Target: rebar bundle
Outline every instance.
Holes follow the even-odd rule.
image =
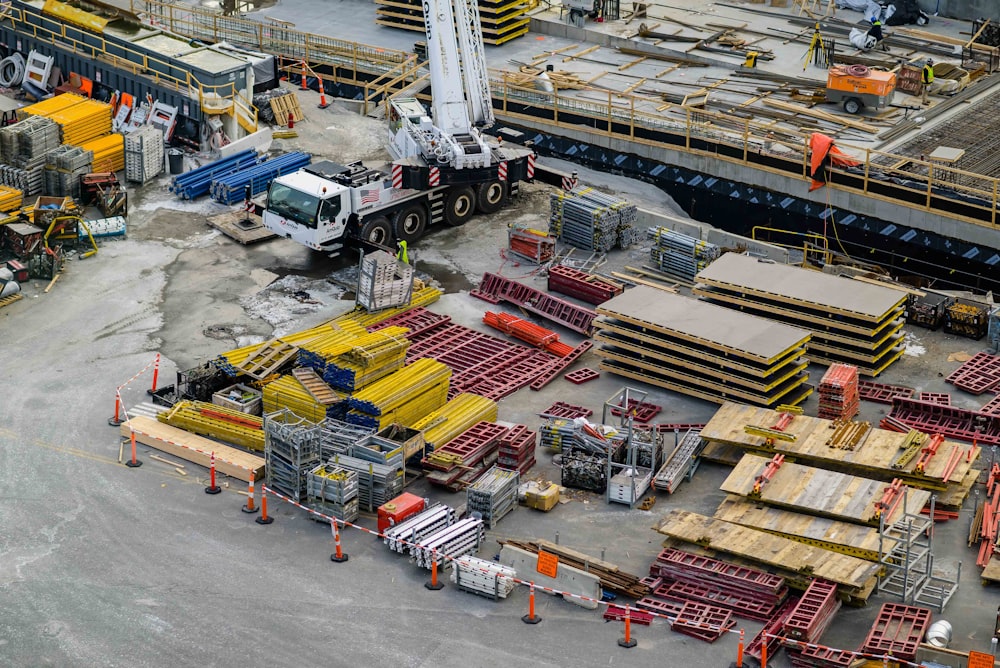
[[[585,250],[606,252],[616,248],[628,248],[639,240],[640,234],[635,225],[637,218],[637,207],[622,199],[601,193],[589,187],[579,186],[571,190],[555,192],[550,195],[550,232],[556,235],[559,240]]]
[[[651,250],[651,263],[665,273],[692,281],[695,275],[720,256],[721,250],[717,245],[662,227],[649,227],[646,235],[655,242]]]
[[[467,508],[469,512],[479,512],[484,523],[491,531],[505,515],[514,510],[517,504],[517,493],[519,482],[519,476],[517,471],[507,470],[494,466],[485,473],[467,488]]]
[[[185,400],[175,403],[172,408],[157,415],[159,421],[184,430],[257,451],[264,451],[265,445],[262,418],[205,402]]]
[[[446,402],[451,373],[447,366],[433,359],[423,358],[357,392],[348,399],[348,422],[375,427],[381,429],[395,422],[409,426],[432,411],[441,407]]]
[[[579,489],[602,493],[607,489],[607,465],[606,458],[582,453],[564,454],[561,471],[561,484],[566,487]]]
[[[413,424],[412,428],[423,432],[428,453],[443,446],[475,424],[481,421],[493,422],[497,419],[498,409],[496,402],[478,395],[469,393],[463,393],[456,396],[440,408],[430,413]]]

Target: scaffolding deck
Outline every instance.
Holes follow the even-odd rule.
[[[902,307],[907,298],[906,294],[894,289],[851,280],[794,266],[760,261],[754,258],[734,253],[726,253],[695,276],[698,282],[739,291],[798,306],[803,306],[864,321],[879,323],[885,319],[886,313]]]
[[[754,562],[794,572],[803,573],[837,583],[848,589],[850,595],[857,595],[872,588],[878,569],[878,564],[847,555],[804,544],[781,536],[686,511],[673,510],[660,521],[656,531],[673,538],[741,557]]]
[[[781,413],[768,409],[729,402],[722,405],[703,430],[701,436],[709,442],[726,444],[766,454],[784,453],[802,463],[808,463],[883,480],[891,480],[897,477],[916,487],[938,491],[949,490],[950,485],[962,485],[981,451],[975,446],[970,456],[965,456],[955,465],[947,482],[942,478],[948,467],[948,455],[954,443],[946,440],[940,447],[937,454],[928,461],[922,474],[915,471],[919,457],[914,457],[901,468],[891,468],[903,451],[907,434],[873,428],[863,441],[852,450],[831,446],[829,442],[834,432],[833,421],[806,416],[796,416],[784,431],[795,436],[794,442],[778,441],[772,446],[767,445],[764,438],[746,433],[744,429],[747,425],[768,427],[778,421]]]
[[[762,503],[843,521],[878,526],[880,521],[878,508],[889,483],[785,461],[766,483],[761,486],[758,497]],[[746,453],[721,486],[722,491],[740,496],[747,497],[753,494],[757,478],[772,459],[765,457]],[[931,493],[925,490],[909,489],[905,498],[907,508],[912,512],[917,512],[929,501]],[[884,519],[888,526],[904,515],[904,505],[901,497],[885,514]]]
[[[777,508],[764,506],[737,496],[729,495],[715,511],[714,518],[782,536],[800,542],[871,561],[877,561],[879,557],[879,533],[875,528]],[[895,547],[896,541],[883,537],[883,552],[888,553]]]

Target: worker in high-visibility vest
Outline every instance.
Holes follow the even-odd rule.
[[[402,240],[397,243],[397,259],[405,264],[409,264],[407,244],[406,240]]]
[[[934,81],[934,75],[933,60],[928,57],[922,71],[922,103],[926,106],[929,102],[929,90]]]
[[[881,21],[877,17],[872,19],[871,26],[867,34],[875,39],[875,43],[873,48],[880,48],[884,51],[888,51],[888,47],[884,43],[884,35]]]

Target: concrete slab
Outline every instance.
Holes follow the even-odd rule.
[[[556,578],[538,573],[536,567],[538,555],[510,545],[504,545],[500,552],[500,563],[515,569],[520,579],[533,581],[536,586],[536,592],[550,594],[537,587],[546,587],[587,597],[592,600],[587,600],[571,597],[564,597],[565,600],[586,609],[597,609],[602,595],[600,580],[598,576],[564,564],[559,564]]]

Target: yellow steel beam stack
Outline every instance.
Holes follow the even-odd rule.
[[[88,99],[50,114],[47,116],[60,125],[62,143],[78,146],[95,139],[111,133],[112,127],[111,107],[105,103]]]
[[[0,185],[0,212],[8,213],[18,210],[22,204],[23,194],[21,190],[7,186]]]
[[[60,112],[85,101],[88,98],[71,93],[64,93],[47,99],[17,110],[17,116],[20,121],[29,116],[40,116],[47,117],[58,112]]]
[[[441,408],[435,411],[413,424],[412,428],[424,432],[424,438],[429,451],[440,448],[475,424],[481,421],[493,422],[497,420],[498,410],[496,402],[475,394],[463,393],[456,396]]]
[[[285,343],[298,347],[329,337],[339,340],[347,340],[367,333],[366,329],[353,321],[345,320],[344,322],[332,323],[328,322],[314,327],[271,340],[271,344]],[[244,362],[252,355],[262,347],[259,343],[223,352],[212,363],[233,375],[239,374],[235,368]]]
[[[440,362],[430,359],[421,359],[355,393],[348,401],[347,422],[382,429],[394,423],[409,426],[446,403],[451,374],[450,368]]]
[[[117,133],[98,138],[81,144],[80,148],[93,152],[93,171],[98,172],[106,172],[111,171],[116,172],[124,170],[124,137]]]
[[[374,313],[369,313],[362,307],[358,307],[335,318],[331,322],[340,323],[344,321],[354,321],[366,328],[384,321],[391,317],[420,306],[426,306],[438,300],[443,292],[435,288],[426,286],[418,290],[413,291],[409,305],[384,310]]]
[[[409,330],[403,327],[387,327],[381,330],[361,336],[351,343],[335,349],[335,354],[329,357],[323,377],[332,387],[346,391],[356,391],[402,368],[410,342],[405,336]]]
[[[262,387],[262,396],[263,413],[267,414],[286,408],[296,415],[312,422],[319,423],[326,419],[329,406],[319,403],[306,389],[300,382],[291,375],[284,375]],[[343,399],[345,395],[337,393]]]
[[[157,415],[159,421],[193,433],[209,437],[257,451],[263,451],[265,440],[261,417],[244,413],[206,402],[190,401],[177,402],[169,411]]]

